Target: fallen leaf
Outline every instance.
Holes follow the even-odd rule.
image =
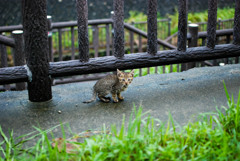
[[[77,153],[77,152],[80,147],[79,145],[73,143],[73,142],[77,142],[77,139],[73,138],[75,139],[69,139],[65,140],[64,138],[55,138],[54,140],[53,138],[53,143],[51,144],[54,149],[57,145],[57,150],[58,148],[59,152],[61,152],[65,149],[63,148],[66,147],[66,152],[70,154],[73,153]]]

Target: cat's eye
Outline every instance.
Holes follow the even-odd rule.
[[[131,80],[132,79],[128,79],[129,83]]]
[[[122,79],[122,81],[125,81],[125,79]]]

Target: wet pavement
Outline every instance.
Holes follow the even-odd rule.
[[[85,104],[81,102],[91,98],[92,88],[95,81],[90,82],[76,83],[54,86],[52,87],[53,95],[53,99],[47,102],[39,103],[33,103],[28,101],[27,91],[10,91],[0,93],[0,124],[4,132],[9,133],[13,128],[14,136],[19,136],[36,130],[34,127],[40,127],[42,130],[51,128],[62,123],[69,125],[71,129],[72,133],[79,133],[89,129],[94,130],[101,130],[104,123],[107,128],[112,124],[120,126],[124,114],[127,121],[134,108],[142,107],[144,112],[147,111],[154,117],[164,122],[168,122],[169,111],[178,125],[183,125],[192,120],[196,116],[201,113],[207,112],[216,111],[216,107],[227,106],[227,101],[223,85],[223,80],[225,81],[229,93],[237,99],[240,85],[240,65],[227,65],[222,67],[213,67],[195,68],[184,72],[158,75],[156,74],[135,78],[127,90],[121,94],[125,97],[124,101],[117,103],[103,103],[98,100],[89,104]],[[58,137],[62,136],[61,128],[57,128],[53,130],[53,134]]]

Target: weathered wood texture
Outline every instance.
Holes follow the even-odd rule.
[[[149,54],[154,55],[157,53],[157,0],[148,0],[148,4],[147,15],[148,15],[147,22],[147,29],[148,33],[147,45],[148,46],[147,51]]]
[[[28,82],[28,90],[29,100],[33,102],[41,102],[50,100],[52,97],[51,84],[51,80],[49,76],[48,49],[48,38],[47,33],[48,29],[47,27],[46,0],[22,0],[23,14],[23,24],[24,36],[25,46],[24,50],[27,58],[27,65],[31,72],[32,76]],[[23,76],[27,74],[25,73]]]
[[[51,16],[47,16],[48,31],[48,41],[49,49],[48,47],[49,51],[48,56],[49,61],[51,61],[52,63],[53,59],[53,53],[52,48],[53,50],[52,45],[53,47],[52,40],[52,17]]]
[[[233,35],[233,29],[225,29],[221,30],[216,30],[216,36],[228,36]],[[198,32],[198,37],[199,39],[203,39],[207,37],[208,33],[205,31],[201,32]],[[191,39],[191,34],[188,33],[187,35],[187,39]]]
[[[234,22],[233,37],[233,43],[237,45],[240,45],[240,2],[239,0],[235,0],[235,9]]]
[[[114,71],[118,68],[121,69],[129,69],[147,67],[163,65],[183,63],[191,62],[196,61],[200,61],[214,59],[231,57],[240,56],[240,46],[231,44],[226,44],[222,45],[218,45],[213,49],[208,48],[204,46],[200,47],[188,48],[185,53],[177,50],[172,50],[158,51],[155,56],[151,56],[150,54],[146,53],[126,54],[121,60],[113,56],[99,57],[90,59],[89,62],[80,62],[77,60],[66,61],[60,62],[51,62],[50,64],[49,73],[53,78],[56,77],[68,76],[82,74],[96,73]],[[26,69],[22,66],[17,67],[3,68],[0,69],[0,84],[4,84],[22,81],[27,81],[28,78]]]
[[[89,59],[89,47],[88,30],[88,7],[87,0],[76,0],[77,15],[78,29],[79,53],[79,58],[81,62],[87,62]]]
[[[12,32],[13,37],[15,41],[15,48],[13,48],[14,60],[14,65],[16,66],[20,66],[25,65],[25,61],[24,46],[23,35],[23,31],[21,30],[16,30]],[[25,82],[20,82],[22,83],[17,83],[16,86],[16,90],[25,90],[26,86],[25,87]]]
[[[125,44],[124,39],[124,0],[114,0],[113,2],[114,14],[113,18],[114,36],[114,53],[113,55],[118,58],[120,58],[124,57],[125,50],[124,49]]]
[[[71,52],[72,51],[71,55],[71,59],[74,60],[75,58],[75,52],[74,39],[74,27],[71,27],[71,50],[72,48]]]
[[[186,51],[187,35],[187,21],[188,13],[187,15],[188,11],[187,4],[188,0],[178,0],[179,17],[178,18],[178,38],[177,49],[180,51]]]
[[[0,48],[1,60],[1,66],[0,67],[8,67],[7,55],[6,46],[2,44],[0,44]]]
[[[0,44],[3,44],[11,47],[15,47],[15,44],[14,39],[6,37],[7,36],[0,35]]]
[[[213,49],[215,45],[216,41],[216,33],[217,17],[217,0],[208,0],[208,14],[207,31],[207,47],[211,48]]]
[[[189,28],[189,32],[191,36],[191,38],[188,43],[188,47],[197,47],[198,45],[198,27],[200,27],[196,24],[189,24],[188,26]],[[186,69],[190,69],[195,67],[196,65],[196,63],[194,62],[189,62],[191,63],[187,63]]]

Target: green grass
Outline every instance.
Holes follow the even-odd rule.
[[[58,142],[62,149],[59,149],[51,146],[52,142],[47,134],[52,130],[44,131],[37,129],[39,134],[31,136],[30,134],[16,138],[13,137],[13,132],[10,133],[10,137],[6,137],[0,128],[1,135],[3,139],[0,150],[1,154],[1,160],[83,160],[91,161],[118,160],[132,160],[136,161],[141,160],[240,160],[240,118],[239,114],[240,94],[236,103],[233,98],[229,96],[225,84],[224,86],[228,103],[228,107],[217,108],[217,112],[206,114],[201,114],[198,121],[189,123],[183,127],[177,126],[170,114],[169,115],[169,119],[167,123],[163,123],[159,120],[151,117],[147,112],[143,113],[143,108],[134,109],[127,125],[125,123],[125,117],[123,117],[122,124],[119,130],[115,125],[111,125],[110,134],[107,130],[105,126],[103,126],[103,133],[86,139],[83,143],[72,141],[68,141]],[[23,146],[28,140],[32,140],[36,140],[36,144],[32,147]],[[63,138],[65,138],[65,133],[62,127],[63,134]],[[69,153],[69,145],[72,145]],[[40,139],[36,139],[36,136],[40,137]],[[17,140],[22,140],[19,142],[15,141]]]
[[[188,13],[188,21],[192,22],[190,23],[207,22],[208,18],[208,11],[206,10],[202,12]],[[219,18],[223,20],[230,19],[234,18],[234,14],[235,10],[236,9],[232,8],[227,7],[229,8],[224,8],[222,9],[218,8],[217,13],[217,19],[219,19]],[[178,31],[178,12],[174,12],[176,13],[172,15],[167,15],[172,19],[171,30],[171,34],[172,34]]]

